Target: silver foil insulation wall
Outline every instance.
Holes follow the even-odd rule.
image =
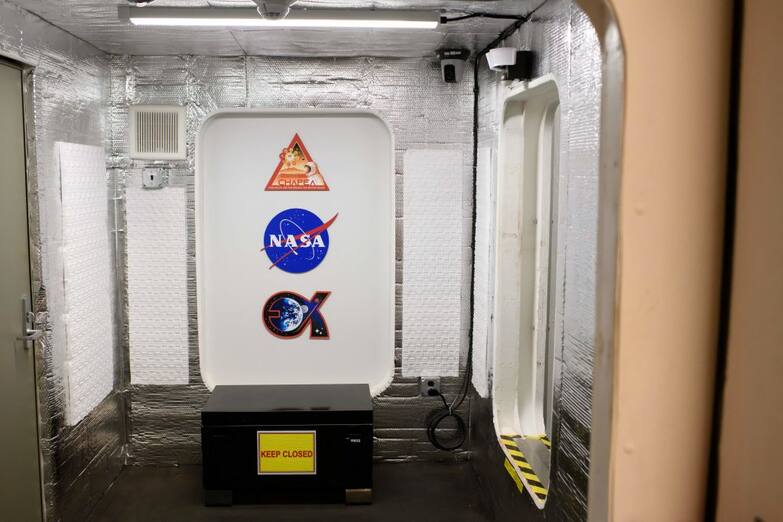
[[[26,108],[26,117],[34,127],[34,135],[28,137],[28,175],[33,299],[38,325],[46,330],[46,336],[36,345],[36,356],[41,444],[46,515],[48,520],[82,520],[96,500],[100,498],[118,474],[123,463],[124,427],[120,394],[112,393],[75,427],[65,424],[65,390],[61,368],[65,357],[64,332],[63,271],[61,254],[62,240],[59,218],[52,210],[58,207],[60,179],[55,160],[55,143],[59,141],[86,144],[108,149],[109,75],[109,57],[99,50],[4,0],[0,0],[0,54],[35,68],[26,80],[26,99],[32,104]],[[118,354],[118,345],[106,347]]]
[[[111,150],[110,167],[118,195],[140,184],[142,168],[152,163],[129,159],[127,137],[129,104],[177,104],[187,108],[187,161],[156,164],[168,168],[170,185],[186,188],[187,226],[181,232],[187,239],[189,342],[189,385],[133,385],[128,388],[130,399],[130,457],[138,464],[172,464],[200,462],[200,409],[209,395],[199,373],[195,270],[194,189],[195,136],[207,115],[216,109],[237,107],[276,108],[356,108],[376,110],[391,126],[395,135],[397,203],[396,339],[395,378],[385,393],[375,399],[375,459],[395,461],[463,458],[466,453],[445,454],[432,447],[426,437],[425,416],[439,404],[435,398],[419,398],[417,379],[401,377],[402,224],[402,158],[406,150],[447,148],[463,150],[463,168],[454,181],[463,184],[463,193],[470,194],[470,168],[472,144],[472,83],[443,84],[438,63],[430,59],[223,57],[182,56],[114,56],[111,61]],[[463,206],[463,248],[469,249],[471,208]],[[461,312],[462,354],[466,351],[468,305],[465,299]],[[459,391],[460,378],[443,379],[443,392],[452,397]],[[462,271],[463,295],[467,295],[470,270],[468,255]],[[120,255],[127,261],[127,245],[123,242]],[[127,321],[125,325],[125,350],[129,345]],[[127,219],[127,208],[122,209],[121,219]],[[127,288],[127,277],[123,275],[123,288]],[[130,311],[125,300],[126,318]],[[467,414],[468,401],[462,407]]]
[[[464,151],[463,192],[470,195],[472,132],[472,71],[467,70],[463,84],[443,85],[438,64],[431,59],[210,57],[204,56],[110,56],[5,1],[0,0],[0,53],[36,67],[33,82],[35,136],[30,187],[33,272],[37,315],[48,334],[39,347],[39,386],[48,519],[79,520],[118,474],[124,459],[123,444],[135,464],[181,464],[200,461],[200,409],[208,395],[199,375],[194,247],[194,138],[202,120],[213,110],[232,107],[363,108],[375,110],[392,125],[396,140],[397,190],[397,318],[395,378],[388,390],[376,399],[376,458],[391,461],[467,458],[467,453],[445,454],[430,447],[424,428],[426,415],[438,402],[418,397],[417,379],[401,377],[402,199],[402,155],[410,148],[459,148]],[[129,160],[127,139],[128,105],[145,103],[184,105],[187,109],[187,161],[158,164],[168,169],[170,184],[186,188],[188,219],[183,235],[187,236],[189,344],[189,385],[129,385],[126,278],[127,244],[119,236],[118,291],[122,321],[116,338],[117,390],[75,428],[64,426],[63,386],[57,366],[62,362],[62,325],[59,321],[56,255],[58,236],[46,213],[57,175],[52,156],[56,140],[107,147],[111,191],[122,197],[127,188],[139,185],[141,169],[151,163]],[[508,43],[529,45],[539,55],[537,74],[553,73],[561,89],[561,207],[558,252],[565,252],[565,265],[558,279],[562,292],[557,312],[561,345],[556,402],[552,497],[543,516],[555,519],[581,519],[586,513],[595,286],[595,250],[601,62],[599,44],[588,18],[569,0],[553,0]],[[482,68],[479,145],[497,148],[497,83],[495,75]],[[488,401],[466,401],[463,408],[476,410],[473,421],[492,423],[481,411],[491,407]],[[457,394],[461,378],[443,379],[443,391],[448,397]],[[470,204],[464,207],[464,248],[470,249]],[[494,438],[481,435],[471,442],[474,448],[496,444]],[[117,229],[125,228],[125,204],[119,200]],[[464,355],[468,320],[467,298],[462,312]],[[467,297],[470,272],[468,254],[462,284]]]

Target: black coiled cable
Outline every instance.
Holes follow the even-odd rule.
[[[455,404],[449,405],[443,395],[438,392],[433,393],[440,397],[444,404],[444,407],[434,410],[429,414],[427,422],[427,436],[431,444],[438,449],[445,451],[453,451],[461,447],[464,443],[466,439],[467,433],[465,421],[460,414],[455,411]],[[439,438],[438,431],[441,423],[448,418],[453,418],[455,422],[456,426],[454,435],[448,440],[444,441]]]

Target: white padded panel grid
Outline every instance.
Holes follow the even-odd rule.
[[[481,397],[489,397],[488,381],[489,377],[487,352],[489,344],[490,326],[490,310],[492,303],[492,292],[490,286],[492,252],[490,238],[494,237],[493,229],[492,172],[491,164],[492,158],[490,147],[481,147],[478,152],[476,199],[476,239],[474,259],[475,266],[474,275],[473,353],[473,366],[472,381],[475,388]]]
[[[75,425],[98,405],[113,390],[113,348],[114,344],[112,262],[104,149],[98,147],[65,143],[56,143],[61,183],[63,247],[62,246],[64,301],[63,322],[65,326],[66,348],[64,375],[66,394],[66,424]]]
[[[126,196],[128,267],[127,265],[131,384],[188,384],[188,338],[187,267],[186,263],[187,243],[186,200],[183,188],[171,187],[156,190],[128,187]]]
[[[404,154],[403,207],[404,222],[403,245],[403,376],[458,376],[461,333],[461,293],[463,260],[462,237],[462,208],[463,152],[459,150],[411,150]]]

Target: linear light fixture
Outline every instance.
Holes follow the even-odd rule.
[[[287,17],[277,20],[264,19],[254,8],[166,8],[146,7],[142,8],[119,6],[119,18],[139,26],[190,26],[213,27],[291,28],[335,28],[352,29],[359,28],[382,29],[436,29],[439,24],[439,14],[428,11],[400,10],[344,9],[292,9]]]

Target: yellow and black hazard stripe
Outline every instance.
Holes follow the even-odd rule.
[[[526,436],[526,438],[531,439],[533,439],[541,441],[547,448],[551,450],[551,442],[546,435],[547,434],[541,434],[543,435]]]
[[[517,446],[515,439],[520,438],[521,435],[513,434],[500,435],[501,442],[507,447],[512,447],[516,448]]]
[[[521,436],[512,434],[505,434],[500,436],[500,441],[503,445],[508,458],[513,464],[520,478],[523,478],[528,490],[534,498],[539,508],[543,507],[543,502],[547,499],[548,491],[536,474],[534,470],[514,440]]]

